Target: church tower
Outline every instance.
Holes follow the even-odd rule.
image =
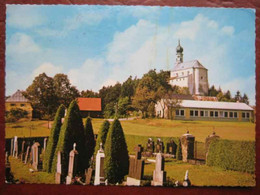
[[[182,63],[183,61],[183,49],[180,44],[180,40],[178,40],[178,46],[176,48],[176,63]]]

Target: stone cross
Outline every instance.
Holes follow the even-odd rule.
[[[57,156],[57,162],[56,166],[57,166],[56,168],[55,181],[56,184],[61,184],[61,179],[62,169],[61,158],[62,160],[61,155],[62,155],[60,151],[58,151]]]
[[[32,146],[32,167],[37,171],[39,171],[42,167],[42,162],[40,160],[40,144],[37,142],[35,142]]]
[[[12,157],[13,153],[14,141],[13,137],[11,140],[11,144],[10,147],[11,145],[10,150],[10,154]]]
[[[104,186],[105,182],[104,167],[104,161],[105,155],[102,147],[102,143],[100,143],[100,148],[97,153],[96,158],[95,172],[95,176],[94,185],[99,185],[103,184]]]
[[[155,170],[153,172],[153,179],[151,183],[152,186],[163,186],[163,185],[166,180],[166,172],[164,170],[164,156],[163,158],[162,153],[157,153],[156,157],[156,161]]]
[[[73,177],[75,177],[77,169],[77,163],[78,155],[78,151],[76,149],[76,143],[74,143],[73,146],[73,151],[72,149],[69,155],[69,161],[68,174],[66,178],[66,182],[67,186],[69,184],[71,184]]]
[[[25,155],[25,141],[22,142],[21,155],[21,161],[24,161]]]
[[[14,143],[13,156],[17,158],[18,156],[18,138],[16,135],[14,138]]]
[[[30,146],[27,146],[26,154],[25,155],[24,164],[28,164],[27,163],[29,157],[30,151]]]
[[[195,137],[187,132],[187,134],[185,134],[181,137],[181,141],[182,155],[183,162],[187,162],[190,159],[194,159],[194,151]]]
[[[139,146],[135,147],[136,154],[134,158],[132,157],[130,157],[129,173],[127,179],[127,185],[130,186],[140,186],[141,182],[142,178],[143,180],[144,166],[144,160],[141,159],[141,154],[143,150],[143,147],[141,145],[137,145]]]

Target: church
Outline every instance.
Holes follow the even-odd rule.
[[[254,121],[254,109],[248,105],[244,103],[236,102],[219,102],[216,97],[211,97],[207,96],[209,87],[208,80],[208,70],[197,60],[190,61],[186,62],[183,61],[183,49],[179,41],[178,45],[176,49],[176,61],[173,69],[170,74],[170,79],[169,83],[173,86],[186,87],[189,89],[190,95],[176,95],[170,99],[160,99],[155,106],[155,113],[157,117],[161,118],[165,118],[179,120],[197,120],[230,121]],[[174,107],[172,103],[170,103],[175,101],[180,102]]]
[[[191,95],[207,95],[208,93],[208,71],[198,60],[194,60],[186,62],[183,62],[183,49],[179,41],[178,45],[176,49],[176,62],[172,71],[171,70],[170,79],[170,84],[173,86],[187,87],[188,88]]]

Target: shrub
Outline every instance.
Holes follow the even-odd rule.
[[[85,130],[85,153],[84,151],[85,158],[84,156],[85,164],[85,169],[87,169],[88,168],[90,163],[89,163],[92,156],[93,156],[95,144],[93,129],[91,121],[91,118],[88,117],[85,123],[84,132]]]
[[[104,149],[106,139],[110,124],[109,121],[105,120],[102,125],[99,131],[98,136],[96,142],[95,150],[94,154],[94,158],[96,156],[97,152],[100,148],[100,144],[102,141],[102,145]]]
[[[62,181],[63,183],[68,172],[69,153],[73,148],[73,144],[76,143],[76,150],[78,151],[79,155],[76,173],[83,173],[85,165],[84,164],[85,141],[84,134],[84,129],[83,124],[78,105],[76,101],[72,101],[69,106],[64,122],[62,125],[60,132],[58,143],[55,152],[54,159],[52,165],[52,172],[56,172],[57,154],[59,150],[62,154],[61,165],[62,163]]]
[[[28,113],[27,111],[20,108],[13,108],[8,112],[6,112],[6,116],[5,121],[8,122],[15,122],[22,118],[28,118]]]
[[[56,113],[53,125],[52,126],[48,142],[46,148],[43,164],[43,169],[48,172],[51,172],[52,162],[53,162],[53,158],[57,144],[59,137],[62,121],[61,121],[64,115],[65,111],[65,107],[64,105],[60,105]]]
[[[227,170],[232,170],[246,172],[250,173],[254,173],[255,169],[255,142],[251,141],[240,141],[222,140],[218,139],[211,142],[206,162],[208,166],[217,166]]]
[[[178,160],[182,160],[182,151],[181,142],[179,138],[178,141],[174,140],[176,141],[175,144],[177,142],[176,158]]]
[[[104,163],[105,173],[105,177],[108,181],[108,183],[113,184],[120,183],[124,180],[124,176],[128,174],[129,163],[129,159],[127,147],[122,127],[118,119],[115,119],[109,129],[108,134],[106,139],[105,150],[105,158]]]

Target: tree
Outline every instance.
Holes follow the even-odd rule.
[[[115,119],[109,129],[105,145],[105,158],[104,163],[105,173],[105,177],[108,181],[108,183],[113,184],[120,183],[124,180],[124,176],[128,174],[129,163],[129,159],[127,147],[125,138],[122,127],[118,119]]]
[[[109,121],[105,120],[102,124],[101,128],[100,128],[96,142],[95,150],[94,154],[94,158],[96,156],[97,152],[100,148],[100,143],[102,143],[103,148],[104,148],[106,140],[107,135],[110,125]]]
[[[237,91],[235,96],[234,99],[236,102],[241,102],[242,98],[240,92],[241,91]]]
[[[86,150],[85,149],[85,139],[84,128],[82,120],[77,102],[75,100],[70,103],[63,125],[62,123],[62,126],[60,132],[59,138],[55,152],[54,159],[52,165],[52,172],[54,173],[56,172],[57,154],[59,150],[62,154],[61,165],[62,163],[62,173],[61,177],[63,183],[65,180],[65,178],[68,172],[69,154],[70,152],[73,148],[73,144],[76,143],[76,150],[78,151],[79,155],[78,161],[77,168],[76,172],[79,173],[83,174],[84,173],[85,163],[84,155]]]
[[[119,98],[118,105],[118,116],[125,117],[127,114],[127,112],[130,106],[130,101],[128,96],[127,96],[123,98]]]
[[[43,165],[44,170],[50,173],[51,171],[52,166],[53,158],[57,144],[59,137],[61,127],[62,123],[62,119],[64,116],[65,110],[65,106],[61,104],[57,111],[55,117],[52,127],[47,145],[46,150],[44,154],[44,158]]]
[[[243,97],[242,98],[242,102],[247,103],[245,104],[249,105],[249,101],[248,96],[244,93]]]
[[[92,98],[98,98],[99,96],[99,94],[95,92],[94,92],[91,90],[85,90],[87,91],[82,91],[81,93],[81,97]]]
[[[209,96],[212,96],[216,97],[218,93],[218,91],[216,90],[214,85],[212,85],[209,90],[208,93]]]
[[[227,100],[231,101],[231,98],[232,100],[231,94],[229,90],[227,90],[227,91],[224,95],[224,96]]]
[[[85,155],[84,160],[86,161],[85,168],[86,170],[89,167],[91,158],[93,156],[95,144],[93,129],[91,121],[91,119],[92,118],[88,117],[85,123],[85,128],[84,126],[85,134],[85,153],[84,153]]]
[[[49,77],[44,73],[43,73],[33,79],[33,82],[26,90],[23,94],[25,97],[31,101],[34,112],[35,112],[39,113],[40,117],[44,117],[44,115],[47,115],[47,117],[52,116],[54,116],[55,111],[58,107],[57,102],[57,97],[55,93],[53,82],[53,78]]]

